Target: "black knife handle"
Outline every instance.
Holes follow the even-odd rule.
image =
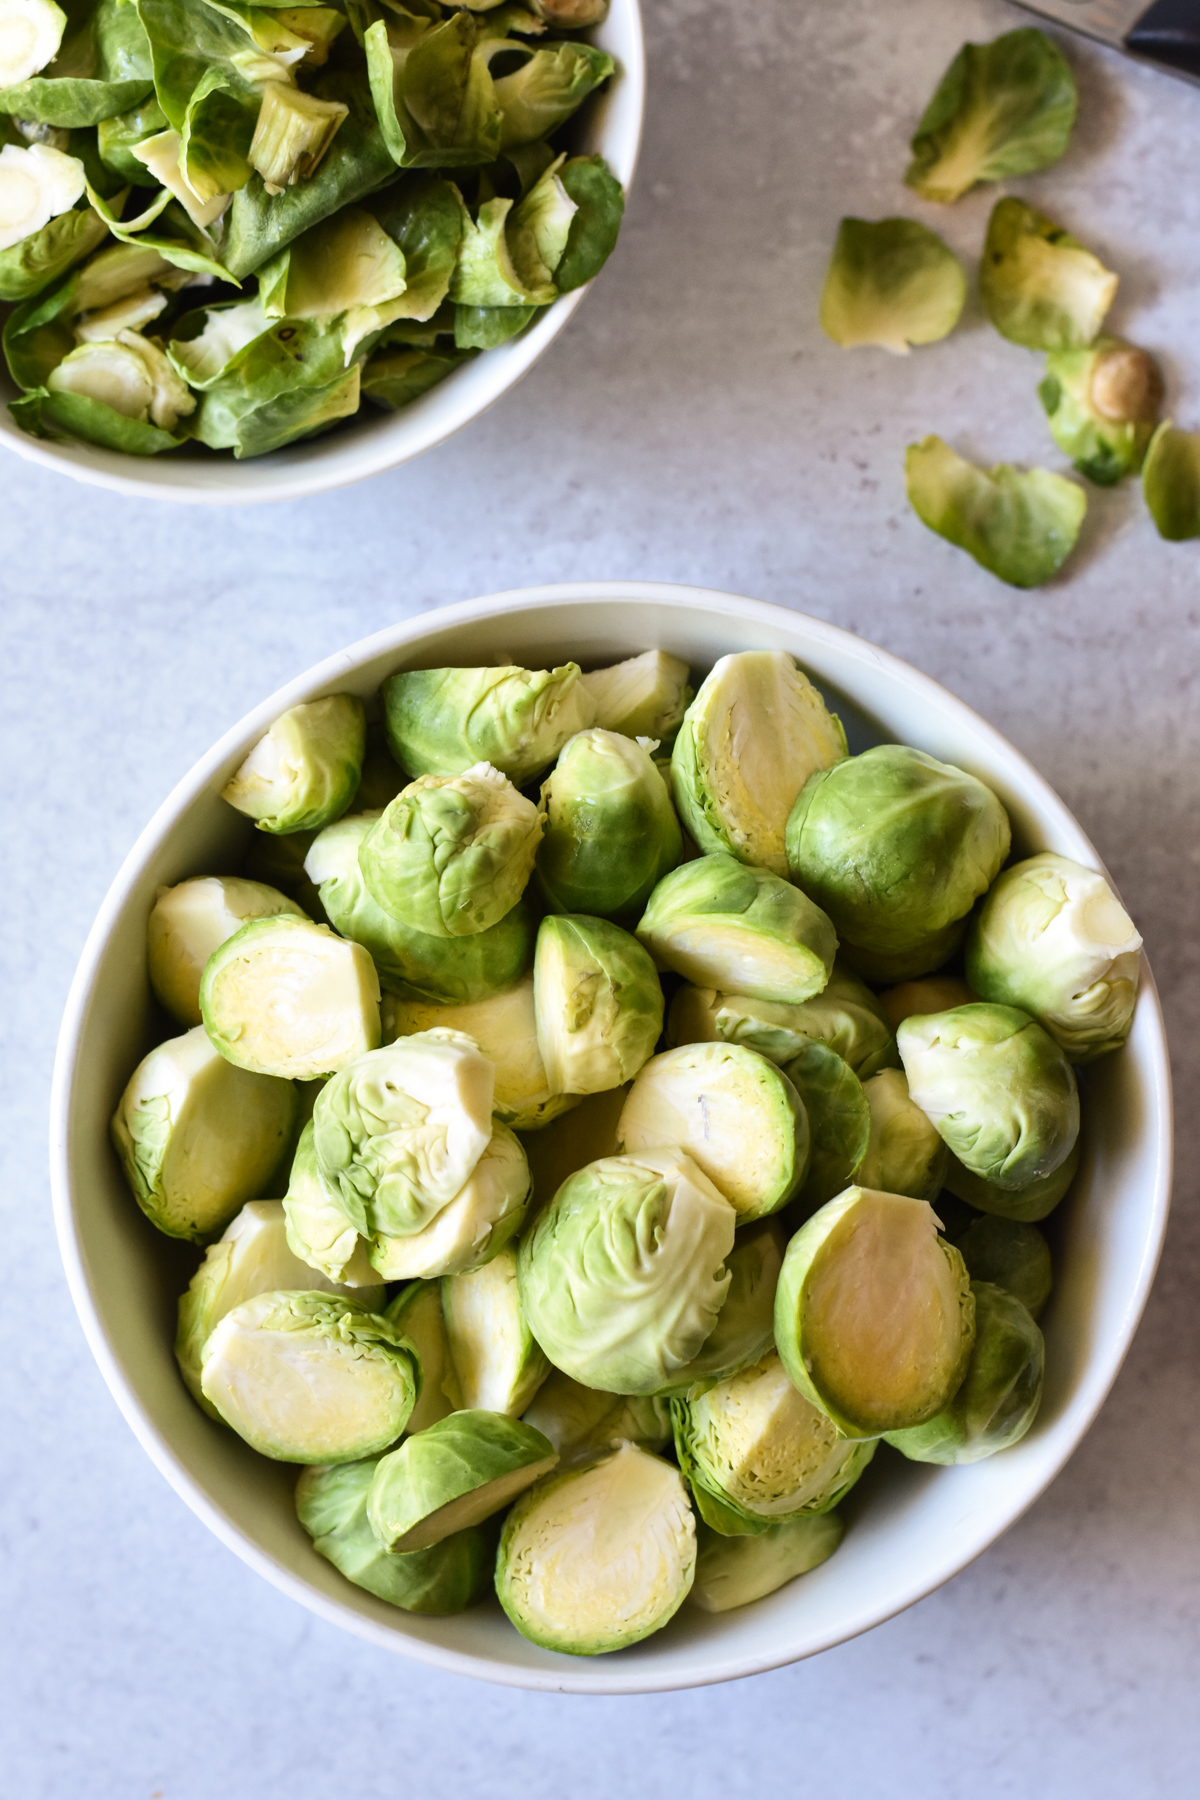
[[[1155,0],[1127,36],[1126,46],[1133,53],[1200,79],[1200,0]]]

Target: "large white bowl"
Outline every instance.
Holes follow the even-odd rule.
[[[81,443],[44,441],[22,432],[9,413],[6,402],[18,394],[0,357],[0,444],[22,457],[79,480],[124,494],[202,504],[245,504],[301,497],[347,485],[402,464],[435,446],[490,407],[517,382],[563,330],[588,290],[585,286],[557,300],[519,338],[480,355],[421,398],[396,414],[385,414],[366,401],[352,423],[334,433],[247,461],[184,450],[146,459]],[[645,103],[645,58],[639,0],[612,0],[608,18],[591,33],[591,39],[615,58],[619,72],[581,115],[581,150],[602,154],[628,194],[637,162]]]
[[[1037,1425],[1016,1448],[977,1466],[938,1470],[880,1457],[845,1509],[852,1526],[833,1560],[764,1601],[715,1618],[686,1607],[666,1629],[641,1645],[601,1659],[572,1658],[533,1647],[512,1630],[495,1601],[455,1618],[407,1616],[347,1583],[313,1551],[292,1510],[295,1469],[263,1460],[193,1405],[171,1360],[175,1301],[195,1265],[195,1251],[159,1236],[135,1206],[108,1145],[107,1123],[127,1076],[147,1047],[151,1003],[145,971],[145,921],[158,884],[238,866],[250,829],[218,796],[230,773],[282,709],[339,689],[369,696],[395,668],[485,662],[505,653],[534,668],[573,658],[597,666],[646,647],[665,647],[702,669],[735,648],[780,648],[793,653],[831,695],[848,725],[852,749],[881,738],[901,740],[973,771],[996,789],[1010,811],[1019,849],[1047,848],[1098,866],[1095,850],[1053,790],[998,733],[947,691],[893,656],[829,624],[738,596],[681,587],[619,583],[522,590],[448,608],[386,630],[336,655],[271,696],[213,747],[159,809],[123,865],[91,931],[66,1008],[55,1074],[50,1137],[55,1216],[69,1283],[90,1345],[114,1396],[145,1449],[183,1499],[245,1561],[313,1611],[375,1643],[452,1671],[537,1689],[600,1693],[657,1691],[744,1676],[805,1657],[876,1625],[948,1580],[1014,1522],[1061,1469],[1094,1418],[1127,1351],[1149,1289],[1166,1224],[1171,1154],[1169,1075],[1161,1012],[1147,968],[1129,1045],[1087,1073],[1084,1164],[1063,1218],[1057,1289],[1044,1318],[1047,1378]]]

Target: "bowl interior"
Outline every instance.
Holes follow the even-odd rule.
[[[162,1031],[145,978],[145,921],[158,884],[239,866],[250,828],[219,799],[224,780],[283,708],[338,689],[368,696],[397,667],[482,662],[506,655],[534,667],[574,658],[593,667],[652,646],[684,655],[698,672],[732,649],[779,648],[793,652],[848,722],[852,750],[885,739],[909,742],[988,780],[1010,809],[1019,849],[1048,848],[1096,865],[1095,852],[1060,800],[1000,735],[929,679],[848,633],[779,608],[703,591],[612,584],[504,596],[431,615],[381,634],[331,659],[265,702],[212,750],[160,809],[118,875],[86,947],[63,1026],[53,1111],[52,1156],[58,1229],[74,1297],[101,1368],[142,1444],[186,1501],[236,1553],[314,1611],[377,1642],[460,1672],[553,1691],[645,1692],[719,1680],[779,1665],[841,1641],[898,1611],[961,1569],[1025,1509],[1066,1461],[1106,1394],[1138,1322],[1165,1228],[1170,1148],[1169,1088],[1161,1015],[1147,969],[1129,1047],[1087,1073],[1085,1159],[1057,1226],[1056,1290],[1043,1321],[1047,1351],[1046,1395],[1036,1426],[1014,1450],[975,1466],[933,1470],[882,1451],[844,1509],[852,1527],[832,1561],[762,1602],[715,1618],[686,1607],[664,1631],[637,1647],[597,1660],[564,1657],[524,1642],[493,1602],[458,1617],[432,1620],[398,1612],[347,1583],[313,1551],[292,1512],[293,1468],[267,1462],[198,1411],[181,1385],[171,1356],[175,1302],[197,1263],[196,1251],[157,1234],[133,1203],[108,1143],[108,1120],[131,1069]]]

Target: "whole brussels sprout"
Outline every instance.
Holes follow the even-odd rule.
[[[549,1202],[567,1178],[590,1163],[615,1154],[617,1142],[616,1129],[628,1090],[625,1085],[596,1094],[585,1096],[578,1107],[566,1117],[555,1120],[547,1127],[525,1135],[522,1139],[530,1165],[535,1206],[539,1208]]]
[[[512,665],[400,672],[387,679],[381,688],[389,746],[400,765],[418,775],[455,776],[485,761],[521,787],[553,762],[567,739],[594,723],[595,705],[575,663],[549,671],[529,671]]]
[[[724,1262],[733,1248],[737,1213],[684,1151],[669,1149],[599,1160],[569,1177],[520,1242],[517,1258],[521,1305],[533,1334],[555,1366],[585,1385],[630,1395],[658,1393],[697,1356],[714,1329],[732,1280]]]
[[[877,1002],[895,1031],[906,1018],[914,1015],[945,1011],[974,1001],[977,997],[963,980],[956,976],[930,976],[903,982],[885,990],[877,996]]]
[[[375,1288],[380,1279],[368,1260],[368,1247],[344,1213],[333,1191],[323,1178],[316,1160],[313,1123],[310,1117],[301,1131],[282,1205],[287,1242],[294,1256],[308,1266],[309,1278],[302,1285],[310,1289],[322,1285],[311,1278],[317,1271],[333,1284],[357,1288]],[[282,1288],[283,1281],[270,1284]]]
[[[188,1028],[201,1023],[199,995],[203,970],[211,954],[250,919],[285,914],[307,919],[305,911],[276,889],[265,884],[233,877],[211,877],[186,880],[172,887],[160,886],[148,923],[147,938],[148,975],[156,998],[178,1022]]]
[[[370,1251],[370,1262],[386,1282],[464,1274],[481,1269],[500,1253],[523,1226],[531,1194],[529,1167],[523,1148],[511,1130],[498,1123],[483,1153],[460,1190],[419,1232],[403,1235],[377,1235]]]
[[[898,354],[907,354],[911,346],[939,341],[953,330],[961,314],[967,291],[966,277],[959,259],[935,232],[917,221],[896,217],[875,221],[843,217],[821,295],[820,322],[827,336],[844,347],[875,345]]]
[[[798,1004],[820,993],[830,978],[838,941],[830,919],[799,889],[763,869],[751,868],[727,855],[713,853],[682,865],[657,884],[636,931],[660,967],[672,969],[699,987],[713,987],[768,1001]]]
[[[525,1638],[549,1649],[580,1655],[602,1654],[634,1644],[666,1625],[687,1596],[694,1576],[696,1548],[694,1519],[678,1469],[628,1442],[611,1454],[586,1467],[556,1472],[522,1495],[505,1521],[496,1564],[496,1592],[507,1616]]]
[[[970,774],[904,745],[881,745],[813,776],[799,794],[787,822],[788,861],[792,876],[826,912],[836,929],[846,960],[868,979],[897,980],[934,970],[957,946],[974,902],[990,886],[1009,852],[1010,830],[1006,812],[992,791]]]
[[[679,863],[683,849],[682,833],[662,777],[642,744],[611,731],[592,728],[569,740],[540,792],[547,823],[536,861],[536,882],[551,911],[614,918],[641,912],[657,881]]]
[[[1142,938],[1102,874],[1045,851],[1002,872],[973,919],[967,941],[967,976],[983,1000],[1023,1008],[1053,1037],[1073,1063],[1085,1063],[1121,1046],[1129,1034],[1136,1002]]]
[[[932,1122],[910,1098],[907,1080],[900,1070],[885,1070],[863,1083],[871,1117],[870,1142],[855,1175],[862,1186],[929,1201],[934,1201],[943,1187],[950,1154]]]
[[[111,1123],[112,1140],[136,1200],[151,1222],[167,1235],[201,1241],[222,1231],[246,1201],[269,1191],[290,1151],[300,1102],[293,1082],[238,1069],[218,1053],[201,1026],[150,1051],[138,1066],[126,1086]]]
[[[534,962],[534,998],[538,1044],[551,1094],[590,1094],[620,1085],[635,1075],[652,1054],[662,1029],[663,995],[652,960],[636,939],[612,922],[582,915],[550,915],[539,925]]]
[[[1013,1294],[986,1282],[972,1282],[976,1323],[975,1343],[964,1380],[951,1401],[938,1415],[916,1428],[886,1433],[886,1440],[913,1461],[945,1464],[974,1463],[1009,1447],[1025,1435],[1036,1416],[1041,1400],[1044,1363],[1043,1336],[1028,1311]]]
[[[306,1080],[340,1070],[380,1043],[379,982],[371,958],[361,946],[340,938],[327,927],[284,914],[250,921],[219,946],[206,963],[200,990],[200,1006],[205,1030],[216,1049],[233,1064],[256,1073]]]
[[[580,684],[589,692],[595,707],[595,724],[607,731],[618,732],[630,738],[649,737],[663,742],[675,736],[692,696],[687,662],[665,652],[652,650],[618,663],[583,675]]]
[[[524,1421],[543,1433],[559,1454],[561,1469],[592,1461],[621,1442],[630,1442],[653,1452],[666,1448],[673,1438],[668,1401],[657,1397],[622,1396],[584,1387],[554,1368],[523,1415]]]
[[[1051,1253],[1045,1238],[1035,1225],[994,1216],[984,1215],[973,1220],[956,1242],[974,1283],[989,1283],[1005,1290],[1026,1307],[1032,1319],[1038,1319],[1051,1293],[1053,1282]]]
[[[462,1407],[462,1398],[451,1358],[443,1313],[440,1281],[420,1279],[406,1284],[386,1307],[382,1316],[411,1342],[416,1352],[421,1372],[420,1394],[406,1427],[409,1436],[419,1432]]]
[[[991,322],[1003,336],[1028,348],[1049,352],[1085,349],[1095,342],[1116,293],[1119,278],[1063,228],[1020,199],[1009,195],[997,202],[990,219],[980,269],[980,297]]]
[[[810,775],[846,757],[846,738],[839,719],[828,711],[820,694],[790,656],[782,651],[740,652],[719,659],[686,712],[672,754],[672,788],[681,819],[697,846],[704,852],[723,852],[781,878],[788,874],[782,827],[790,806]]]
[[[864,1087],[846,1063],[824,1043],[810,1041],[783,1069],[800,1097],[809,1122],[810,1146],[808,1170],[800,1191],[799,1204],[810,1212],[833,1198],[855,1178],[870,1142],[871,1114]]]
[[[558,1463],[557,1453],[540,1432],[518,1420],[478,1408],[454,1412],[406,1440],[376,1465],[367,1504],[368,1520],[380,1546],[394,1553],[408,1553],[428,1548],[457,1532],[484,1522]]]
[[[1116,338],[1102,337],[1086,348],[1057,351],[1047,356],[1046,374],[1038,390],[1055,442],[1073,461],[1078,471],[1099,485],[1112,485],[1141,467],[1156,424],[1164,390],[1162,376],[1152,356]]]
[[[442,1280],[442,1304],[448,1345],[462,1406],[517,1417],[526,1411],[550,1371],[550,1364],[532,1335],[523,1310],[518,1283],[516,1251],[510,1245],[481,1269]]]
[[[750,1366],[773,1348],[774,1300],[785,1247],[784,1231],[778,1221],[767,1218],[740,1228],[726,1262],[731,1282],[714,1327],[698,1354],[674,1375],[664,1395],[688,1399]]]
[[[782,1363],[797,1390],[831,1419],[847,1438],[862,1439],[923,1424],[946,1407],[965,1376],[974,1339],[974,1303],[962,1255],[938,1236],[936,1217],[927,1202],[854,1187],[830,1202],[805,1223],[790,1241],[776,1294],[775,1337]]]
[[[1027,1013],[1014,1007],[976,1002],[940,1014],[914,1016],[901,1025],[896,1038],[913,1102],[929,1117],[958,1160],[970,1173],[1010,1193],[1052,1174],[1066,1161],[1078,1138],[1080,1118],[1076,1079],[1060,1047]]]
[[[828,1559],[840,1544],[845,1526],[836,1512],[802,1514],[768,1526],[759,1535],[730,1537],[712,1530],[701,1521],[697,1527],[698,1549],[695,1578],[688,1604],[710,1613],[726,1612],[763,1598]]]
[[[1147,452],[1142,472],[1143,495],[1160,536],[1168,541],[1185,541],[1200,536],[1200,433],[1182,431],[1168,419],[1158,427]]]
[[[351,803],[360,780],[366,742],[366,726],[364,704],[354,695],[340,694],[292,708],[277,719],[222,790],[222,798],[255,821],[259,830],[280,834],[320,829],[341,815]]]
[[[945,1176],[946,1186],[951,1194],[977,1211],[1018,1222],[1035,1223],[1047,1217],[1067,1194],[1077,1173],[1080,1159],[1080,1146],[1077,1140],[1064,1161],[1048,1175],[1036,1179],[1015,1190],[980,1177],[951,1155]]]
[[[862,1081],[897,1060],[893,1028],[871,990],[847,968],[836,963],[823,991],[797,1006],[759,1000],[747,995],[724,993],[685,984],[677,991],[668,1014],[667,1037],[671,1046],[714,1041],[743,1044],[782,1066],[803,1051],[809,1041],[822,1042],[844,1060]]]

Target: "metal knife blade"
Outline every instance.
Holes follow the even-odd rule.
[[[1143,0],[1015,0],[1021,7],[1144,60],[1151,61],[1170,73],[1200,84],[1200,0],[1154,0],[1148,8]]]

